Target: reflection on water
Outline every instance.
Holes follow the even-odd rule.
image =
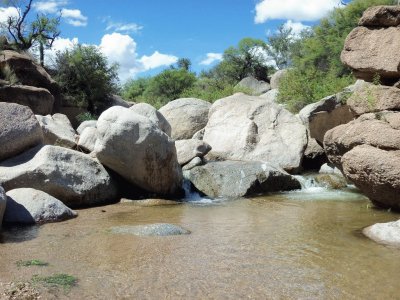
[[[386,222],[398,219],[400,215],[368,208],[369,202],[352,191],[320,195],[325,201],[315,201],[314,194],[308,194],[303,191],[247,199],[207,201],[198,200],[181,205],[146,207],[140,207],[124,203],[98,208],[80,210],[78,218],[61,223],[43,225],[40,229],[36,238],[19,243],[0,243],[0,281],[27,280],[34,274],[68,273],[76,276],[80,279],[78,287],[71,290],[67,297],[74,299],[240,299],[246,298],[257,299],[318,299],[322,298],[335,299],[392,299],[398,297],[398,280],[400,273],[400,250],[378,245],[359,234],[361,228],[377,222]],[[179,225],[191,231],[192,235],[161,237],[142,237],[111,234],[109,229],[114,226],[133,225],[150,223],[170,223]],[[15,261],[35,258],[50,262],[49,268],[27,268],[22,270],[15,267]],[[3,238],[3,242],[11,236],[6,234]]]

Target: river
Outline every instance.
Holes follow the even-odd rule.
[[[362,228],[378,222],[386,222],[400,219],[399,215],[388,211],[374,209],[366,198],[351,189],[336,191],[315,187],[301,191],[233,200],[196,198],[185,204],[144,207],[125,202],[109,206],[78,210],[79,217],[65,222],[26,228],[5,228],[0,235],[0,282],[29,281],[34,274],[45,275],[60,273],[72,274],[78,278],[78,285],[69,291],[53,291],[49,294],[55,298],[66,299],[392,299],[399,298],[400,250],[376,244],[362,235]],[[125,234],[113,234],[109,229],[115,226],[145,224],[151,223],[173,223],[192,231],[189,235],[159,237],[141,237]],[[38,259],[49,262],[49,267],[16,267],[16,261]]]

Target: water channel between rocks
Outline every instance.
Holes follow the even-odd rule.
[[[56,292],[56,298],[81,299],[312,299],[394,299],[399,297],[400,250],[376,244],[361,234],[362,228],[375,223],[397,220],[399,215],[391,212],[373,209],[366,198],[352,191],[330,191],[320,188],[312,188],[305,191],[234,200],[200,200],[177,205],[142,207],[127,202],[103,207],[80,210],[78,218],[65,222],[21,229],[6,228],[0,235],[0,282],[29,281],[34,274],[47,275],[58,273],[72,274],[79,279],[78,285],[66,293],[62,291]],[[145,224],[151,223],[170,223],[179,225],[191,231],[189,235],[159,237],[142,237],[125,234],[113,234],[110,228],[118,226]],[[16,267],[16,261],[38,259],[51,263],[49,267]]]

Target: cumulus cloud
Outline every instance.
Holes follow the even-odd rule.
[[[294,38],[299,37],[300,33],[305,30],[310,28],[310,26],[305,25],[300,22],[293,22],[292,20],[288,20],[283,26],[286,29],[291,29],[292,31],[292,37]]]
[[[51,49],[45,49],[45,64],[50,66],[54,64],[57,52],[62,52],[66,50],[70,50],[76,45],[79,43],[78,38],[71,38],[73,39],[66,38],[62,38],[58,37],[54,41]]]
[[[339,0],[301,0],[303,1],[295,0],[262,0],[256,5],[255,12],[256,10],[255,23],[262,23],[272,19],[290,19],[296,21],[314,21],[323,17],[331,10],[335,7],[337,7],[341,4]]]
[[[200,62],[200,65],[206,65],[206,66],[210,65],[215,62],[220,61],[222,60],[223,56],[223,54],[221,53],[207,53],[206,56],[206,58]]]
[[[128,35],[124,35],[120,33],[114,32],[115,33],[103,35],[100,45],[100,49],[102,52],[108,59],[110,63],[117,63],[119,66],[119,78],[123,81],[135,77],[138,73],[175,63],[179,59],[175,56],[161,53],[156,50],[151,56],[144,55],[139,58],[137,52],[137,45],[133,38]]]
[[[32,5],[34,9],[40,12],[45,13],[56,13],[61,10],[62,7],[68,4],[68,1],[60,0],[51,0],[49,1],[44,1],[34,2]]]
[[[18,17],[18,10],[14,7],[9,7],[3,8],[5,7],[0,7],[0,23],[4,23],[7,22],[8,18],[11,17]]]
[[[67,23],[73,26],[78,27],[86,26],[87,24],[88,18],[82,14],[82,12],[78,9],[69,9],[63,8],[61,11],[62,18],[63,17],[66,21]]]

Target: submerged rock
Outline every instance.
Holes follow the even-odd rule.
[[[301,189],[300,183],[293,177],[284,171],[272,166],[268,163],[260,162],[227,161],[221,162],[210,162],[203,166],[195,167],[188,171],[185,171],[185,177],[190,180],[197,190],[210,197],[238,197],[252,195],[261,193]]]
[[[98,161],[87,155],[76,151],[61,147],[47,145],[34,148],[18,156],[0,163],[0,184],[4,187],[6,191],[19,188],[33,188],[47,193],[71,207],[98,205],[111,202],[115,200],[117,195],[116,187],[110,176],[106,170]]]
[[[400,247],[400,219],[399,221],[384,223],[378,223],[363,229],[363,233],[369,238],[380,244],[388,245],[391,246]]]
[[[26,225],[35,224],[39,224],[62,221],[76,217],[78,214],[70,209],[57,199],[46,193],[41,191],[29,188],[21,188],[19,189],[15,189],[7,192],[7,205],[4,216],[4,222],[11,224],[22,224]]]
[[[121,201],[123,203],[129,203],[130,205],[144,207],[162,206],[169,205],[176,205],[181,204],[184,202],[170,200],[160,199],[152,199],[136,200],[132,200],[123,198]]]
[[[190,234],[191,232],[179,226],[173,224],[161,223],[157,223],[155,224],[142,225],[130,226],[123,226],[115,227],[111,228],[111,232],[115,234],[128,234],[138,236],[162,236],[183,235]]]
[[[315,180],[318,184],[330,189],[339,189],[344,188],[348,185],[344,177],[336,174],[317,174],[319,175],[315,176]]]

